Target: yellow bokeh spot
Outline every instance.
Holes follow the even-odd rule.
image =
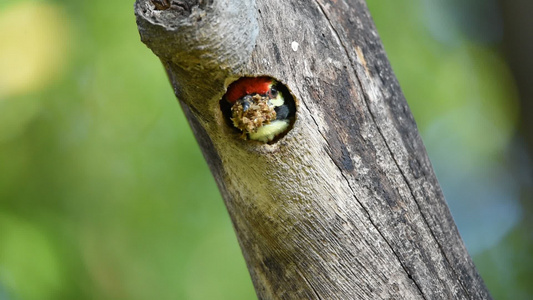
[[[8,97],[35,91],[47,86],[60,76],[65,69],[69,52],[69,31],[70,23],[65,12],[59,6],[48,3],[27,1],[12,4],[3,8],[0,13],[0,101]]]

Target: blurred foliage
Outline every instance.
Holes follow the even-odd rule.
[[[367,0],[373,16],[395,72],[413,113],[453,216],[468,249],[495,299],[533,299],[533,245],[532,224],[524,221],[530,216],[523,215],[525,205],[533,201],[531,163],[519,132],[518,94],[513,77],[500,49],[503,29],[496,0],[451,0],[387,1],[385,6],[381,1]]]
[[[252,299],[255,294],[221,197],[174,97],[159,61],[139,40],[131,1],[21,0],[0,0],[0,189],[0,300],[21,299]],[[488,0],[484,5],[489,13],[456,19],[458,15],[478,12],[456,1],[448,3],[439,0],[381,2],[368,0],[369,5],[396,73],[412,109],[461,233],[492,293],[499,299],[526,299],[532,296],[532,234],[525,229],[518,198],[524,196],[520,187],[532,184],[522,170],[528,166],[526,156],[516,148],[517,97],[512,77],[496,45],[499,39],[497,22],[486,22],[483,16],[498,16]]]
[[[0,4],[0,125],[0,299],[250,299],[255,295],[223,202],[170,87],[164,71],[156,57],[140,42],[130,1],[8,1]]]

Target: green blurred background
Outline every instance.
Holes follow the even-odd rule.
[[[133,1],[80,0],[0,0],[0,300],[33,299],[255,299],[255,294],[223,202],[169,85],[159,61],[140,41],[133,13]],[[532,143],[530,121],[532,74],[528,73],[532,52],[522,50],[531,47],[533,27],[524,22],[515,22],[529,0],[500,1],[492,0],[446,1],[442,0],[390,1],[367,0],[392,64],[408,100],[461,234],[478,268],[496,299],[533,299],[533,248],[531,147]]]

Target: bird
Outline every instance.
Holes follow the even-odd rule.
[[[279,135],[287,131],[291,123],[291,119],[295,113],[295,105],[287,89],[279,81],[267,76],[259,77],[243,77],[233,83],[229,86],[225,95],[226,107],[230,106],[231,117],[230,118],[234,127],[240,130],[244,139],[256,140],[265,143],[273,141]]]

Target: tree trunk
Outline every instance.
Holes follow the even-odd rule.
[[[451,216],[431,166],[410,111],[390,66],[364,0],[317,0],[313,1],[249,0],[136,0],[135,9],[141,38],[161,60],[223,196],[259,298],[266,299],[491,299],[466,250]],[[241,76],[265,76],[274,77],[288,87],[297,105],[296,120],[289,132],[276,142],[267,144],[243,139],[226,121],[219,104],[229,84]]]

